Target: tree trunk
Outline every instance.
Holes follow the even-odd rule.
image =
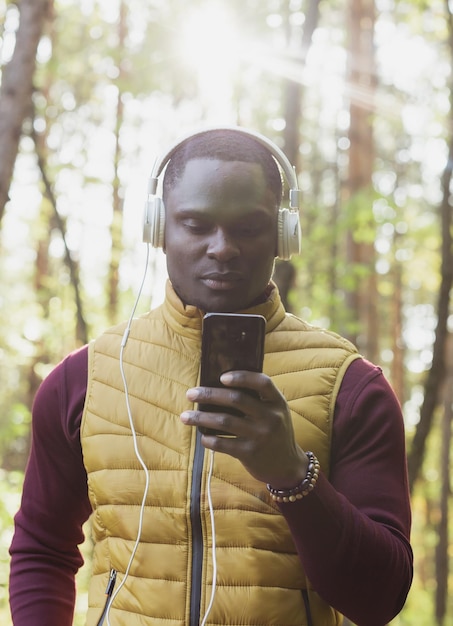
[[[360,231],[360,225],[365,223],[365,229],[374,229],[374,220],[372,210],[372,178],[374,162],[374,143],[372,121],[371,117],[374,109],[374,98],[376,78],[374,54],[374,35],[375,13],[374,0],[350,0],[349,9],[349,63],[347,81],[350,93],[349,164],[348,189],[351,209],[354,207],[351,217],[351,230],[347,237],[347,260],[353,274],[356,278],[355,285],[346,291],[346,301],[351,312],[358,321],[361,333],[348,333],[351,340],[359,345],[363,353],[372,361],[376,361],[378,357],[378,325],[379,327],[377,280],[375,270],[375,255],[374,242],[363,238]]]
[[[426,443],[432,424],[434,412],[438,404],[438,396],[440,388],[445,376],[445,348],[448,330],[448,323],[450,300],[450,293],[453,283],[453,259],[451,230],[452,218],[452,210],[449,199],[450,195],[449,187],[451,179],[451,164],[453,157],[453,137],[451,141],[449,160],[443,179],[444,194],[441,208],[442,222],[442,257],[441,284],[438,298],[437,315],[438,320],[436,328],[432,362],[425,382],[424,397],[420,412],[420,418],[412,442],[408,458],[409,484],[412,491],[423,462]]]
[[[302,82],[297,82],[289,80],[285,84],[284,103],[284,114],[286,125],[283,133],[284,145],[284,152],[297,171],[299,171],[300,163],[300,155],[299,151],[300,139],[300,134],[299,129],[302,116],[302,99],[303,93]],[[318,24],[319,18],[319,8],[320,0],[309,0],[306,12],[303,32],[300,44],[300,50],[302,58],[301,73],[305,64],[308,51],[312,41],[313,34]],[[285,25],[287,48],[293,47],[290,23],[290,11],[288,8]]]
[[[120,14],[118,28],[117,62],[119,73],[117,83],[118,91],[117,96],[114,163],[113,198],[113,212],[111,228],[111,253],[108,280],[108,301],[107,312],[111,324],[116,324],[118,315],[119,269],[123,246],[122,242],[123,210],[124,203],[119,173],[119,167],[122,156],[120,140],[120,134],[124,116],[123,89],[125,74],[124,65],[122,61],[127,33],[127,5],[123,0],[120,5]]]
[[[58,211],[57,200],[54,193],[53,186],[47,173],[45,156],[40,137],[32,127],[31,136],[34,142],[39,168],[45,191],[45,195],[49,201],[53,211],[54,219],[63,241],[65,253],[65,261],[69,270],[70,278],[74,291],[76,310],[76,339],[80,345],[87,344],[89,337],[88,327],[84,315],[84,309],[82,301],[79,274],[79,266],[72,256],[66,240],[66,223]]]
[[[440,518],[438,526],[438,541],[435,555],[436,575],[435,611],[437,624],[442,625],[445,619],[447,609],[449,566],[449,501],[451,492],[450,485],[450,451],[452,431],[453,409],[453,363],[450,363],[446,379],[444,403],[444,410],[441,433],[442,438],[441,449],[441,466],[440,471],[441,483],[440,506]],[[449,336],[450,349],[450,360],[453,361],[453,335]]]
[[[420,418],[411,445],[408,457],[409,484],[412,492],[422,466],[427,439],[431,429],[434,413],[439,401],[439,392],[445,376],[445,353],[448,334],[448,320],[450,312],[450,295],[453,284],[453,241],[452,237],[453,217],[450,188],[452,177],[453,151],[453,133],[450,132],[448,160],[442,176],[442,199],[440,207],[441,229],[441,277],[437,308],[437,322],[431,367],[428,372],[425,384],[423,401],[420,411]],[[446,3],[448,14],[450,56],[453,61],[453,16]],[[450,85],[450,128],[453,122],[453,85]]]
[[[405,400],[404,369],[404,354],[405,354],[403,342],[403,293],[402,270],[401,264],[394,257],[392,270],[393,276],[393,284],[392,307],[391,318],[392,350],[393,356],[391,366],[391,379],[392,385],[399,400],[403,404]],[[396,234],[394,244],[396,250],[399,238]]]
[[[286,124],[283,135],[284,141],[284,151],[297,173],[300,163],[299,153],[300,137],[300,128],[302,105],[302,83],[289,80],[285,85],[284,100],[284,115]],[[290,311],[289,294],[295,283],[296,271],[291,261],[277,260],[273,278],[278,286],[281,297],[286,310]],[[309,0],[301,43],[302,59],[300,70],[302,72],[308,50],[311,44],[313,33],[317,26],[319,17],[319,6],[320,0]],[[286,37],[288,48],[291,43],[291,34],[289,8],[286,17]]]
[[[19,25],[16,35],[16,43],[12,57],[8,64],[3,68],[0,92],[0,224],[3,216],[12,177],[24,120],[30,112],[33,87],[33,79],[36,63],[36,52],[51,6],[51,0],[23,0],[19,3],[20,19]]]

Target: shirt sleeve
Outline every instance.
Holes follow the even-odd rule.
[[[291,530],[299,556],[314,590],[327,602],[359,626],[384,626],[402,609],[412,581],[413,557],[409,541],[411,518],[406,462],[404,429],[401,408],[390,386],[379,368],[359,358],[350,365],[344,377],[336,403],[333,423],[330,476],[326,477],[321,471],[316,487],[308,496],[294,503],[280,504],[280,508]]]
[[[75,574],[83,562],[78,546],[84,540],[82,526],[89,517],[91,510],[87,492],[87,480],[82,458],[79,431],[86,390],[87,372],[87,348],[83,347],[63,360],[42,383],[35,397],[32,414],[32,445],[25,475],[21,505],[15,519],[15,531],[10,549],[11,558],[10,579],[10,603],[14,626],[47,626],[51,625],[72,626],[75,596]]]

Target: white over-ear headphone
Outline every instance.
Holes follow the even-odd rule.
[[[164,246],[165,218],[165,210],[163,200],[157,194],[158,179],[175,152],[186,142],[193,138],[215,130],[224,130],[233,131],[249,137],[264,146],[268,150],[282,170],[289,186],[289,208],[280,208],[278,216],[277,251],[278,257],[285,260],[289,259],[292,254],[299,254],[301,235],[299,213],[299,192],[297,179],[294,169],[281,149],[263,135],[238,127],[215,127],[217,128],[203,130],[185,137],[176,144],[161,158],[157,161],[150,176],[148,188],[148,195],[145,205],[143,233],[143,241],[157,248]]]

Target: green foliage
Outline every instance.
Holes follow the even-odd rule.
[[[23,455],[26,450],[24,452],[23,444],[28,438],[30,427],[30,408],[23,404],[18,403],[11,406],[9,414],[10,422],[9,427],[4,429],[4,437],[2,441],[2,446],[8,450],[9,454],[14,456],[17,454]],[[9,463],[5,463],[5,459],[3,459],[3,466],[7,466]]]
[[[13,530],[13,517],[19,506],[23,475],[19,472],[6,472],[0,468],[0,620],[2,624],[10,624],[10,614],[8,602],[9,555],[8,548],[11,542]]]

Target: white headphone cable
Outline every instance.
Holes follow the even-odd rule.
[[[213,571],[212,578],[212,589],[210,601],[200,626],[205,626],[207,619],[212,608],[216,591],[217,575],[216,543],[216,536],[214,514],[214,510],[212,501],[211,486],[211,482],[214,464],[214,451],[210,449],[210,462],[207,483],[207,493],[210,517],[211,525],[212,547],[212,567]]]
[[[131,312],[122,338],[119,358],[120,362],[120,370],[124,388],[126,405],[128,418],[132,434],[135,454],[145,474],[145,486],[140,509],[139,520],[139,525],[136,539],[123,579],[112,595],[109,601],[106,613],[107,625],[110,626],[110,609],[114,600],[124,585],[127,579],[140,542],[143,525],[143,520],[146,501],[149,489],[149,471],[142,457],[138,448],[137,436],[131,410],[128,386],[124,369],[123,356],[124,351],[130,332],[133,319],[141,296],[147,273],[149,260],[150,247],[148,243],[146,247],[147,250],[145,268],[139,290]]]
[[[145,486],[140,509],[138,532],[130,558],[123,579],[120,584],[112,594],[108,604],[105,616],[107,620],[107,626],[111,626],[110,619],[110,609],[114,600],[124,585],[127,579],[140,542],[143,525],[143,521],[145,506],[150,484],[149,471],[139,451],[136,432],[131,409],[128,386],[123,363],[124,351],[130,332],[133,319],[141,296],[147,273],[149,261],[150,245],[147,243],[147,249],[145,269],[136,299],[131,312],[122,338],[120,352],[120,370],[124,388],[126,405],[129,422],[133,438],[134,450],[136,456],[145,474]],[[207,481],[207,494],[211,525],[212,547],[212,588],[210,601],[200,626],[205,626],[208,617],[212,608],[216,592],[217,574],[216,543],[216,537],[214,512],[211,489],[211,485],[214,463],[214,451],[210,450],[210,462]]]

